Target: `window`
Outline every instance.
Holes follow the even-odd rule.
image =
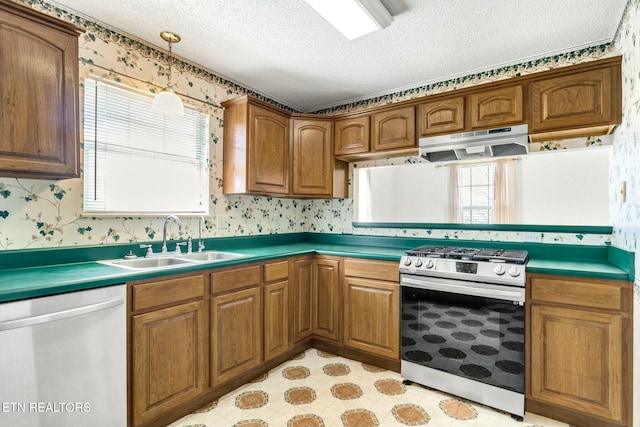
[[[450,216],[456,223],[477,224],[509,223],[514,220],[515,204],[513,159],[502,159],[490,162],[477,163],[469,165],[451,164],[452,172],[451,211]]]
[[[208,214],[209,183],[209,115],[185,106],[185,116],[171,117],[161,115],[151,110],[151,97],[92,79],[85,79],[84,134],[84,212],[90,214],[204,214]]]

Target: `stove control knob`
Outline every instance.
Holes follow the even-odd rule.
[[[497,265],[494,269],[494,273],[499,276],[502,276],[505,272],[504,266],[502,265]]]
[[[407,257],[404,261],[404,265],[406,266],[410,266],[412,262],[411,258],[409,258]]]
[[[414,264],[416,268],[417,267],[418,268],[422,266],[422,261],[421,259],[417,259]]]
[[[520,271],[519,269],[515,267],[511,267],[509,270],[509,275],[513,277],[517,277],[520,275]]]
[[[427,259],[425,262],[425,268],[430,269],[434,266],[434,264],[432,260],[431,259]]]

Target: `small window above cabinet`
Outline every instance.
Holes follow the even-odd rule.
[[[73,25],[10,1],[2,1],[0,5],[0,84],[0,97],[0,176],[34,178],[70,178],[79,176],[79,117],[78,36],[82,31]]]

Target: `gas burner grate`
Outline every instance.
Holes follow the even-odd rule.
[[[473,260],[484,261],[490,261],[523,264],[525,263],[528,257],[528,252],[523,250],[515,250],[493,249],[483,249],[474,256]]]
[[[480,249],[472,248],[464,248],[455,248],[447,253],[446,256],[447,258],[458,259],[473,259],[474,255],[481,251]]]
[[[444,257],[453,248],[448,246],[426,245],[405,252],[405,254],[409,256],[430,257],[436,257],[440,258]]]

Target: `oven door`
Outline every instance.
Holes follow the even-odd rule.
[[[518,393],[524,393],[525,327],[524,288],[402,274],[401,279],[402,296],[401,303],[401,359],[409,362]]]

